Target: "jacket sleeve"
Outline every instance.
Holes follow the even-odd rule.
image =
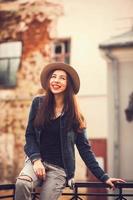
[[[37,142],[35,132],[34,121],[36,114],[39,103],[39,97],[35,97],[32,102],[30,109],[29,115],[28,122],[26,129],[25,137],[26,143],[24,147],[24,150],[26,154],[30,159],[32,162],[34,159],[38,159],[41,158],[39,147]]]
[[[81,133],[77,133],[76,141],[76,145],[78,150],[81,157],[85,163],[86,165],[95,176],[96,177],[100,180],[100,181],[105,182],[109,177],[103,170],[99,165],[99,164],[96,159],[94,154],[91,149],[91,147],[86,136],[86,132],[85,130]]]

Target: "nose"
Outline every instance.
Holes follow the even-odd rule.
[[[59,82],[59,78],[57,76],[54,81],[58,83]]]

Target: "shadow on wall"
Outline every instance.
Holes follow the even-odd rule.
[[[128,122],[132,122],[133,120],[133,92],[132,92],[129,97],[129,102],[128,106],[125,110],[125,112],[126,118]]]

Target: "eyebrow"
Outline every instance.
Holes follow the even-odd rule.
[[[65,75],[62,74],[60,75],[59,76],[67,78],[68,77],[64,74]],[[58,74],[54,73],[53,72],[52,76],[55,75],[56,76]]]

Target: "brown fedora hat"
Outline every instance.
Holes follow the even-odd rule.
[[[45,66],[42,71],[40,77],[41,84],[44,89],[46,89],[46,85],[48,78],[48,77],[50,73],[51,72],[55,70],[63,70],[67,73],[68,73],[72,80],[73,84],[73,89],[75,94],[77,94],[79,90],[80,86],[80,81],[79,76],[75,69],[69,65],[64,63],[54,62],[56,63],[52,63]]]

